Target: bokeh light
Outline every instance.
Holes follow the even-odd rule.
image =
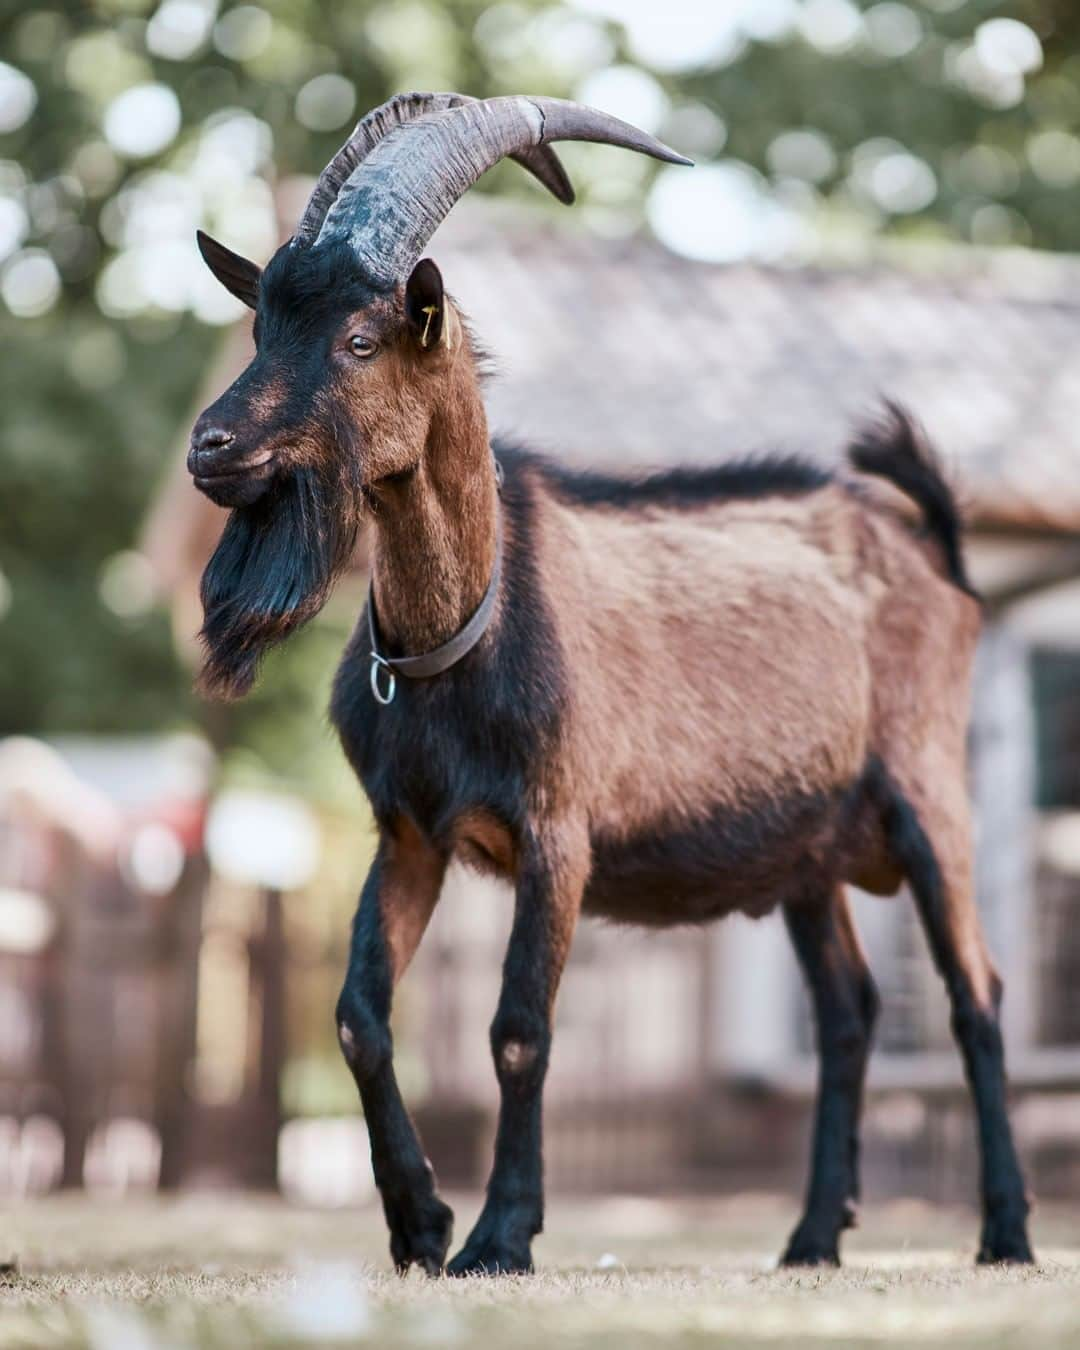
[[[866,38],[878,54],[889,59],[899,59],[916,50],[924,35],[923,24],[918,14],[908,5],[887,0],[870,8],[862,17]]]
[[[0,260],[9,256],[22,242],[26,235],[29,223],[26,210],[16,198],[9,196],[0,196]]]
[[[776,259],[794,250],[803,232],[796,215],[768,193],[763,178],[747,165],[731,161],[699,167],[694,174],[681,173],[676,169],[665,169],[659,174],[648,201],[649,222],[661,241],[684,255],[705,261],[734,262],[746,259]]]
[[[211,0],[164,0],[149,20],[146,31],[146,44],[149,51],[158,56],[177,61],[191,59],[205,46],[215,19],[216,4]]]
[[[27,953],[41,950],[46,946],[56,927],[55,916],[47,900],[33,892],[10,886],[0,886],[0,950],[9,953]]]
[[[799,30],[806,41],[818,50],[830,54],[837,54],[853,48],[862,33],[862,17],[857,7],[849,0],[806,0],[800,9],[798,21]]]
[[[148,895],[166,895],[174,889],[181,876],[185,860],[184,847],[176,832],[160,822],[148,822],[136,829],[130,841],[125,870],[130,879],[139,890]]]
[[[221,54],[235,61],[242,62],[253,60],[265,50],[271,39],[273,31],[273,21],[268,11],[252,5],[242,5],[228,11],[216,24],[213,35],[214,45]]]
[[[37,94],[33,82],[23,72],[8,64],[0,61],[0,133],[7,133],[18,129],[29,119],[37,103]]]
[[[59,272],[50,254],[41,248],[25,249],[14,255],[5,265],[0,275],[0,295],[11,312],[18,317],[32,318],[45,314],[55,305],[60,296],[61,286]]]
[[[1050,188],[1068,189],[1080,184],[1080,137],[1061,129],[1049,129],[1035,133],[1029,138],[1026,148],[1027,159],[1035,175]]]
[[[105,135],[113,149],[130,158],[144,158],[157,154],[173,141],[180,129],[181,113],[177,96],[169,86],[159,83],[145,83],[133,87],[116,96],[106,109],[103,126]]]
[[[356,107],[356,92],[352,82],[339,74],[327,73],[315,77],[303,85],[296,96],[295,109],[297,120],[304,126],[313,131],[331,131],[343,126],[352,116]]]
[[[937,180],[930,166],[921,159],[907,151],[902,144],[889,138],[874,138],[857,147],[852,157],[852,167],[849,181],[858,194],[884,212],[899,215],[911,214],[927,207],[937,195]]]
[[[1030,74],[1041,67],[1043,59],[1041,43],[1035,31],[1026,24],[1012,18],[993,18],[979,25],[975,38],[975,51],[986,69],[1005,76]]]
[[[780,133],[769,145],[766,153],[767,163],[771,172],[780,177],[794,177],[818,184],[829,178],[837,171],[837,156],[828,138],[814,128],[801,128]]]
[[[133,550],[124,550],[110,557],[102,567],[99,580],[99,591],[102,601],[110,611],[120,617],[131,618],[146,614],[158,597],[154,570],[145,556]]]
[[[617,65],[596,72],[584,80],[576,92],[578,99],[653,133],[658,132],[669,109],[669,100],[658,80],[635,66]]]
[[[312,811],[301,800],[282,795],[233,788],[218,795],[207,822],[206,845],[212,864],[221,874],[241,884],[266,886],[284,890],[303,886],[317,870],[320,850],[319,824]]]
[[[728,65],[740,56],[747,41],[745,20],[754,7],[750,0],[738,0],[725,4],[702,4],[697,0],[668,0],[659,6],[651,0],[577,0],[579,7],[615,20],[624,25],[631,54],[640,62],[658,71],[675,72]]]
[[[719,179],[708,169],[702,186],[678,187],[662,173],[647,213],[642,205],[657,170],[583,147],[564,148],[589,226],[615,236],[661,220],[664,243],[697,256],[775,256],[779,237],[824,248],[832,234],[868,238],[918,219],[940,236],[1039,238],[1051,218],[1035,194],[1080,191],[1080,94],[1032,20],[986,14],[953,0],[729,0],[711,6],[692,0],[569,0],[567,4],[498,0],[466,15],[436,0],[383,1],[342,13],[340,29],[322,28],[314,16],[216,0],[158,0],[114,23],[76,23],[51,11],[30,12],[18,22],[11,64],[0,63],[0,131],[20,131],[36,113],[43,65],[78,99],[89,125],[51,172],[12,180],[0,164],[0,264],[31,251],[7,277],[11,312],[31,318],[57,304],[54,274],[38,255],[49,254],[61,287],[83,287],[112,322],[188,312],[214,326],[236,320],[242,308],[208,278],[192,246],[194,229],[209,228],[235,249],[262,260],[279,237],[271,186],[281,169],[315,169],[308,147],[313,138],[343,134],[371,99],[364,85],[375,66],[388,86],[446,88],[481,77],[493,93],[532,88],[571,95],[654,132],[704,165],[727,164]],[[930,143],[914,128],[922,87],[932,88],[966,138],[964,144]],[[671,201],[685,196],[704,206],[724,182],[728,215],[723,222],[676,221]],[[771,221],[757,242],[736,248],[737,219]],[[894,82],[877,104],[860,102],[869,79]],[[818,71],[811,81],[772,79],[772,69]],[[1009,125],[981,120],[1006,114],[1025,120]],[[883,110],[880,127],[867,118],[874,105]]]

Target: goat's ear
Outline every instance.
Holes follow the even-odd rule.
[[[256,308],[258,284],[262,271],[256,264],[235,253],[199,229],[196,234],[198,247],[204,261],[217,280],[231,293],[252,309]]]
[[[430,350],[438,345],[444,331],[445,313],[445,299],[442,279],[439,269],[431,259],[424,258],[415,266],[406,285],[405,305],[407,318],[411,332],[422,350]]]

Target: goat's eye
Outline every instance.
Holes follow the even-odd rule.
[[[350,338],[350,349],[353,355],[362,358],[369,358],[375,354],[378,349],[377,343],[364,335],[356,334]]]

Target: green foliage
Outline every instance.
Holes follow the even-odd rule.
[[[904,10],[922,28],[919,42],[903,56],[891,57],[866,42],[830,56],[799,40],[749,46],[741,59],[722,69],[699,71],[680,80],[678,89],[723,116],[729,134],[723,151],[769,175],[775,187],[784,180],[769,152],[777,136],[788,129],[811,128],[824,136],[833,153],[833,168],[813,185],[820,203],[834,210],[856,212],[864,229],[989,245],[1025,245],[1066,251],[1080,247],[1080,18],[1080,12],[1066,0],[927,0],[906,5],[860,4],[863,11]],[[1002,18],[1025,22],[1042,40],[1042,65],[1025,78],[1022,94],[1012,103],[1006,86],[974,92],[972,71],[963,63],[981,24]],[[923,210],[888,212],[867,193],[852,170],[863,150],[884,139],[920,158],[933,171],[937,193]]]
[[[125,616],[110,609],[101,595],[102,570],[109,558],[131,548],[148,498],[205,357],[204,337],[192,320],[109,326],[88,304],[71,301],[35,320],[5,319],[0,329],[6,359],[0,365],[0,405],[5,411],[0,467],[0,563],[11,599],[0,624],[0,726],[4,731],[99,732],[169,726],[190,715],[189,678],[176,661],[165,613],[161,609]]]
[[[0,465],[0,732],[145,731],[198,721],[220,746],[245,746],[237,770],[325,788],[332,738],[321,714],[330,675],[350,620],[340,605],[270,663],[264,684],[243,707],[227,710],[199,706],[191,692],[191,675],[175,651],[165,604],[111,607],[104,579],[115,557],[133,548],[150,500],[181,437],[221,331],[152,306],[131,316],[101,311],[100,276],[121,245],[124,193],[158,167],[184,172],[203,126],[226,109],[246,109],[274,129],[275,172],[317,171],[343,139],[342,127],[315,133],[299,124],[293,111],[297,92],[313,75],[342,69],[356,86],[358,106],[373,106],[394,90],[414,36],[443,43],[433,82],[490,92],[491,84],[470,54],[468,34],[483,5],[463,3],[448,17],[437,6],[354,3],[267,4],[271,36],[255,54],[226,57],[205,42],[186,60],[169,60],[148,50],[148,26],[155,4],[105,0],[93,6],[73,2],[38,11],[9,3],[0,12],[2,58],[33,79],[38,99],[31,118],[0,138],[0,184],[31,218],[23,247],[49,249],[63,281],[60,300],[42,316],[0,318],[0,405],[4,410]],[[180,134],[158,156],[126,159],[108,145],[101,131],[109,101],[129,87],[150,80],[173,88],[183,113]],[[347,791],[340,776],[329,775],[333,791]],[[241,7],[228,5],[218,23]]]

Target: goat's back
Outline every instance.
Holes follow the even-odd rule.
[[[934,545],[916,537],[905,520],[847,482],[826,480],[799,491],[678,503],[644,497],[626,506],[580,501],[533,469],[541,586],[556,623],[570,690],[565,743],[576,794],[586,802],[596,847],[617,851],[622,840],[672,841],[671,857],[656,865],[659,876],[693,850],[692,834],[702,822],[755,818],[766,811],[776,828],[752,847],[768,847],[777,863],[782,841],[792,839],[791,811],[802,821],[820,804],[830,821],[872,760],[911,762],[937,722],[948,724],[935,741],[948,754],[962,753],[970,662],[978,624],[978,605],[945,578]],[[811,846],[827,851],[837,843],[832,825]]]

